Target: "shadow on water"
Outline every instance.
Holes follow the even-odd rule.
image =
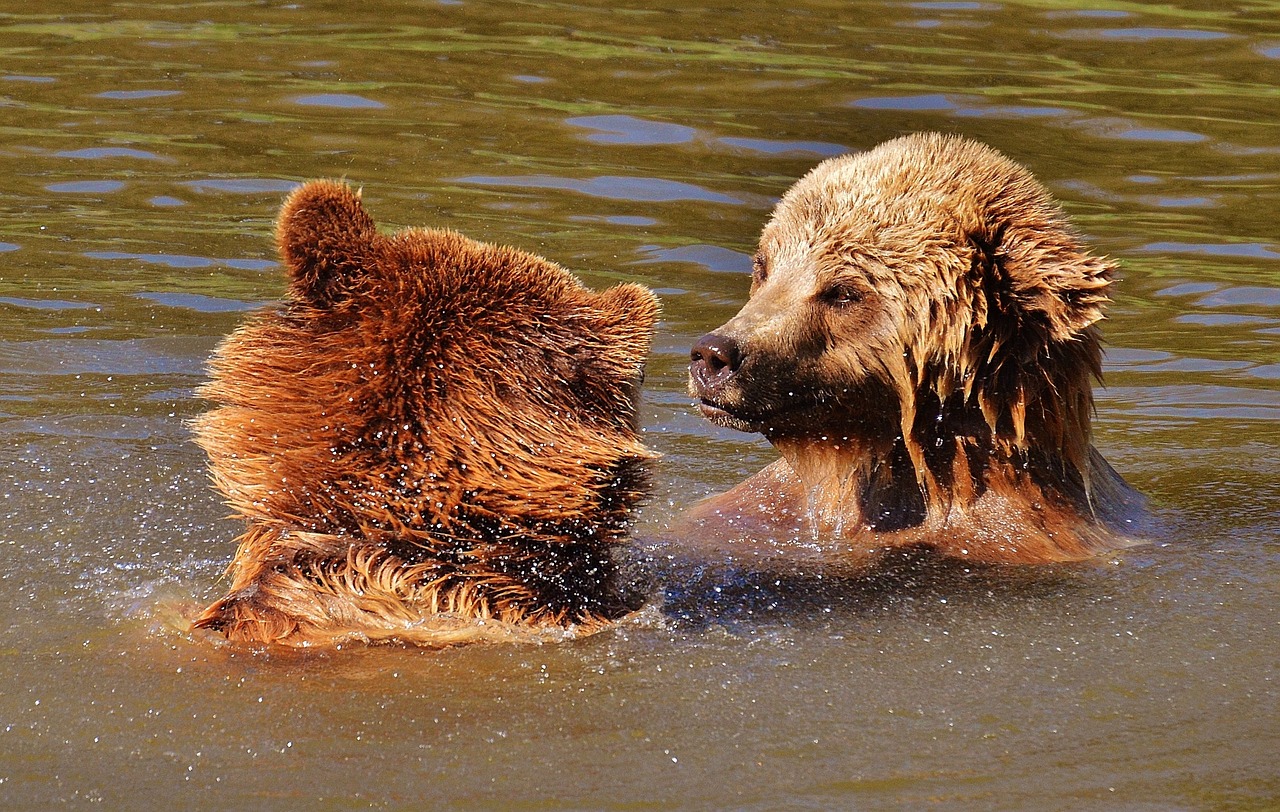
[[[1101,567],[1095,563],[1042,566],[1005,566],[972,564],[944,558],[923,547],[885,551],[856,575],[812,569],[765,572],[731,559],[695,562],[651,548],[631,557],[627,569],[634,587],[652,594],[663,614],[676,628],[693,631],[716,627],[748,636],[762,624],[802,628],[815,622],[830,626],[888,613],[906,617],[926,617],[931,606],[999,608],[1003,611],[1034,610],[1036,606],[1069,596],[1086,597],[1100,588],[1100,579],[1090,579]]]

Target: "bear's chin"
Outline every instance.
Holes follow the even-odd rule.
[[[757,421],[749,420],[734,414],[726,409],[706,399],[700,399],[696,404],[700,413],[714,424],[748,433],[758,433],[763,431],[763,424]]]
[[[700,399],[696,404],[701,415],[716,425],[748,433],[759,433],[770,439],[776,436],[806,435],[814,433],[813,425],[823,425],[820,419],[810,408],[798,408],[781,412],[771,412],[766,414],[749,416],[736,413],[729,408],[707,399]]]

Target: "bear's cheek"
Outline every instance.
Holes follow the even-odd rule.
[[[844,304],[825,302],[826,296],[817,296],[808,309],[810,315],[798,336],[798,346],[807,348],[810,356],[822,359],[824,364],[841,363],[852,358],[870,358],[899,346],[901,342],[899,327],[902,317],[895,302],[872,293],[862,293]]]

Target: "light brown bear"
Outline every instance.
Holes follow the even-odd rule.
[[[343,184],[318,180],[290,194],[277,221],[277,241],[290,281],[284,305],[257,315],[222,342],[202,394],[218,406],[194,421],[196,441],[208,454],[214,483],[248,527],[230,568],[231,590],[193,623],[237,641],[307,645],[355,638],[431,645],[596,628],[634,609],[611,554],[646,487],[647,450],[638,440],[635,401],[658,310],[653,294],[634,284],[592,293],[560,266],[515,249],[482,244],[448,231],[415,229],[380,235],[356,194]]]
[[[692,509],[680,534],[751,557],[797,563],[808,558],[862,567],[885,548],[922,547],[980,563],[1025,563],[1080,560],[1126,543],[1126,529],[1142,500],[1091,445],[1092,383],[1102,375],[1099,333],[1114,264],[1090,254],[1050,196],[1028,171],[985,146],[958,137],[921,133],[889,141],[867,152],[824,161],[783,195],[761,235],[748,302],[732,320],[698,342],[691,354],[690,389],[704,415],[723,426],[764,434],[782,458],[733,489]]]

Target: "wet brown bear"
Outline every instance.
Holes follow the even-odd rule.
[[[356,194],[342,184],[320,180],[301,187],[285,201],[276,236],[291,283],[283,307],[257,315],[223,342],[212,361],[212,379],[202,392],[218,406],[195,421],[196,440],[209,456],[214,483],[248,527],[230,569],[230,591],[194,622],[234,640],[302,645],[348,639],[394,639],[427,645],[596,626],[630,611],[611,553],[645,487],[646,450],[637,439],[635,400],[656,316],[656,299],[641,286],[622,285],[594,294],[558,265],[517,250],[478,243],[450,231],[409,229],[390,235],[379,234]]]
[[[824,562],[865,563],[869,552],[918,545],[972,561],[1021,563],[1078,560],[1125,543],[1127,521],[1141,500],[1091,445],[1092,382],[1102,374],[1097,321],[1101,320],[1114,265],[1089,253],[1052,199],[1030,173],[988,147],[956,137],[922,133],[889,141],[866,153],[826,160],[782,197],[760,239],[749,300],[737,316],[693,347],[690,388],[705,416],[724,426],[764,433],[783,458],[730,491],[694,507],[683,535],[724,543],[744,554],[800,560],[810,548]]]

